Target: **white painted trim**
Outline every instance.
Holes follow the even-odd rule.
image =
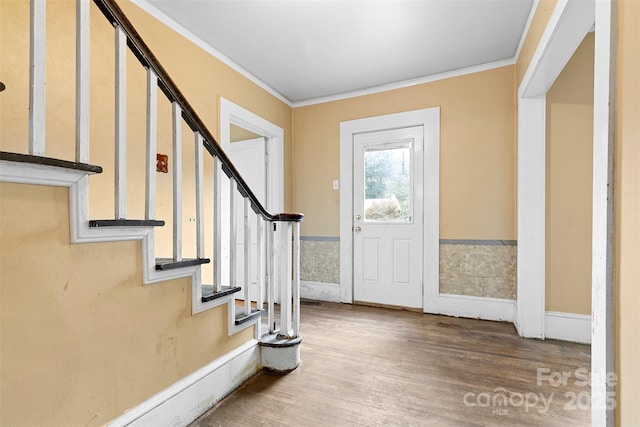
[[[229,181],[229,239],[229,287],[236,287],[237,281],[236,258],[237,260],[237,201],[235,196],[237,189],[237,183],[235,178],[230,178]]]
[[[432,302],[428,299],[433,296],[433,289],[439,289],[439,183],[440,107],[431,108],[340,122],[340,282],[340,302],[353,303],[353,169],[353,135],[358,133],[414,126],[424,126],[425,153],[424,169],[424,229],[423,306],[424,310]]]
[[[183,166],[182,161],[183,157],[182,142],[182,114],[180,106],[177,102],[172,102],[172,151],[173,157],[172,168],[173,198],[172,196],[173,216],[173,261],[182,261],[183,237],[183,226],[182,222],[183,214],[183,197],[182,193],[183,189]]]
[[[440,107],[427,110],[425,114],[424,135],[423,195],[423,311],[428,313],[439,308],[443,302],[439,291],[440,283],[439,277],[440,265],[440,221],[440,132]]]
[[[0,182],[5,182],[26,184],[70,187],[79,180],[85,177],[87,173],[83,171],[60,168],[43,165],[27,163],[20,163],[0,160]]]
[[[159,21],[173,30],[234,70],[282,102],[291,107],[291,101],[251,73],[206,42],[156,8],[146,0],[132,0],[132,3],[139,7]]]
[[[518,97],[537,97],[545,94],[556,79],[593,25],[595,18],[594,0],[574,1],[560,0],[556,5],[521,83],[518,89]]]
[[[256,340],[252,340],[232,351],[216,359],[202,368],[183,378],[125,413],[108,424],[109,427],[132,426],[167,426],[186,425],[193,421],[238,387],[260,369],[260,351]]]
[[[334,283],[328,283],[300,280],[301,287],[300,288],[301,298],[305,299],[334,302],[340,302],[340,284]]]
[[[517,237],[518,241],[517,260],[517,317],[515,324],[521,337],[544,338],[545,284],[545,225],[546,205],[545,192],[546,178],[545,135],[546,101],[544,96],[539,98],[519,98],[518,110],[517,203]]]
[[[447,294],[439,294],[437,309],[433,314],[440,314],[459,317],[472,318],[476,318],[484,320],[501,321],[506,321],[513,322],[515,318],[515,300]]]
[[[479,65],[450,71],[418,78],[393,83],[360,90],[302,101],[293,102],[291,107],[295,108],[336,101],[394,90],[400,89],[413,86],[452,78],[499,68],[515,64],[515,57]]]
[[[156,192],[157,154],[157,77],[154,71],[148,67],[147,72],[146,117],[146,172],[145,195],[145,215],[147,220],[151,220],[155,219]]]
[[[594,1],[576,1],[560,0],[555,7],[518,90],[518,193],[517,197],[518,205],[517,219],[518,237],[518,262],[517,277],[518,294],[516,327],[521,336],[528,337],[544,338],[545,282],[545,218],[546,164],[545,153],[546,127],[545,100],[546,93],[569,60],[594,23]]]
[[[256,134],[267,138],[269,161],[267,165],[268,175],[267,191],[268,197],[265,208],[273,213],[283,212],[284,208],[284,130],[278,126],[227,99],[220,97],[219,108],[219,125],[220,145],[227,152],[231,144],[230,139],[230,125],[235,124]]]
[[[90,124],[89,120],[90,104],[90,59],[89,54],[90,32],[90,3],[87,1],[76,1],[76,104],[75,108],[76,132],[76,161],[82,163],[89,163],[89,134]]]
[[[300,222],[294,222],[290,224],[290,228],[292,228],[293,241],[292,248],[292,268],[293,272],[292,287],[292,322],[293,332],[296,337],[300,336],[300,255]]]
[[[194,132],[195,138],[194,142],[195,160],[195,182],[196,204],[196,253],[198,258],[205,258],[205,239],[204,218],[203,195],[204,180],[203,149],[203,138],[199,131]]]
[[[581,315],[569,313],[547,311],[545,314],[545,339],[554,339],[586,344],[591,344],[591,317],[588,315]]]
[[[591,393],[593,402],[607,402],[615,388],[607,386],[606,376],[614,369],[613,245],[613,148],[615,144],[615,91],[610,89],[615,87],[616,21],[616,3],[609,0],[595,1],[569,1],[564,0],[557,4],[522,84],[518,91],[520,98],[518,111],[520,123],[527,120],[520,117],[523,111],[520,104],[522,97],[546,92],[586,33],[591,30],[594,20],[596,29],[594,88],[593,223],[592,258],[591,375]],[[591,419],[593,426],[612,426],[614,422],[614,413],[612,408],[607,409],[604,405],[593,405]],[[519,257],[524,244],[518,235],[519,243],[518,275],[527,261]],[[520,224],[522,207],[518,194],[518,230],[528,225]],[[531,177],[521,176],[519,170],[518,183]],[[541,121],[541,131],[544,135],[544,121]],[[519,282],[518,296],[522,298]],[[524,155],[518,148],[518,156]],[[525,307],[524,300],[519,309]],[[523,325],[518,325],[520,331]]]
[[[592,273],[591,388],[592,402],[599,402],[599,405],[592,405],[591,419],[593,426],[614,426],[614,408],[607,408],[603,403],[609,401],[608,397],[615,396],[616,386],[607,381],[608,375],[615,369],[614,288],[614,260],[615,218],[614,214],[615,186],[614,168],[615,160],[616,121],[615,114],[616,97],[617,25],[617,2],[609,0],[596,1],[595,12],[594,106],[593,161],[593,207],[592,230]]]
[[[215,291],[220,291],[222,288],[222,210],[221,202],[222,194],[222,177],[223,173],[221,167],[221,161],[217,158],[213,158],[213,198],[212,196],[213,205],[212,209],[213,213],[213,247],[214,253],[213,278],[213,284]]]
[[[128,165],[127,156],[127,75],[127,52],[128,52],[126,32],[118,25],[115,29],[115,165],[115,183],[114,187],[115,195],[115,219],[127,219],[127,169]]]
[[[45,133],[46,111],[46,2],[37,0],[30,0],[30,56],[29,79],[29,137],[28,141],[29,151],[30,155],[44,156],[46,150],[45,143],[46,131]]]

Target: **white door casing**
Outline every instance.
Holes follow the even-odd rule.
[[[354,187],[353,191],[354,227],[353,241],[354,301],[404,307],[422,308],[422,288],[423,154],[423,126],[414,127],[363,133],[354,135],[354,152],[353,161]]]
[[[439,290],[439,173],[440,107],[430,108],[348,121],[340,123],[340,291],[340,301],[352,304],[354,299],[353,276],[353,229],[354,225],[353,188],[353,151],[354,135],[367,132],[419,126],[424,127],[423,166],[423,238],[422,275],[423,279],[422,308],[426,311],[429,304],[429,298],[437,297]]]
[[[518,300],[516,324],[519,333],[524,336],[544,337],[545,286],[544,237],[545,163],[544,153],[545,117],[545,95],[595,21],[593,180],[592,299],[591,344],[591,402],[597,402],[591,409],[591,421],[594,426],[614,425],[613,408],[605,404],[616,390],[606,378],[613,369],[614,356],[613,303],[613,256],[611,248],[613,244],[613,151],[615,144],[615,75],[617,23],[616,2],[609,0],[558,1],[518,90]]]

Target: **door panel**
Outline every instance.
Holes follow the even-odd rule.
[[[354,273],[354,301],[418,308],[422,306],[422,290],[423,182],[423,126],[407,128],[371,132],[354,135],[354,192],[353,211]]]

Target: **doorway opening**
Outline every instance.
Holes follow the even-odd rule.
[[[284,207],[283,160],[284,133],[283,129],[250,111],[224,98],[220,98],[220,144],[262,205],[271,213],[282,212]],[[222,227],[220,250],[215,256],[216,274],[221,283],[229,283],[230,271],[230,227]],[[250,297],[251,301],[258,301],[259,297],[257,262],[250,262],[250,278],[244,279],[244,266],[237,262],[235,266],[237,282],[242,288],[245,283],[249,283]],[[230,197],[228,179],[223,173],[221,191],[216,202],[221,204],[221,224],[230,223],[229,204]],[[249,251],[253,260],[257,257],[257,223],[254,212],[249,212],[250,220],[251,247]],[[244,253],[244,227],[236,227],[236,253]],[[236,224],[243,224],[242,196],[236,192]],[[239,296],[244,295],[240,291]]]

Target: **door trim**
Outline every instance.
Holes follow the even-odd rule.
[[[284,160],[284,130],[278,126],[227,99],[220,97],[219,114],[219,128],[220,144],[226,152],[231,145],[230,138],[230,125],[234,124],[267,138],[267,151],[269,155],[269,160],[267,164],[267,192],[268,196],[265,208],[272,213],[279,213],[284,211],[284,174],[283,170]]]
[[[544,175],[545,94],[566,64],[586,33],[595,22],[594,118],[592,280],[591,351],[591,400],[602,404],[591,407],[591,421],[593,426],[609,426],[614,424],[614,409],[603,405],[616,389],[605,379],[614,369],[614,308],[613,304],[614,270],[613,266],[614,220],[613,210],[614,196],[613,168],[615,141],[615,81],[617,18],[616,2],[610,0],[590,1],[558,1],[518,91],[518,299],[516,326],[520,335],[545,338],[544,271],[544,202],[545,192]]]
[[[353,134],[414,126],[424,126],[424,168],[423,247],[423,308],[425,312],[431,303],[429,300],[439,293],[439,194],[440,132],[440,107],[431,108],[340,122],[340,295],[340,302],[353,303],[353,237],[352,233],[353,217]]]

